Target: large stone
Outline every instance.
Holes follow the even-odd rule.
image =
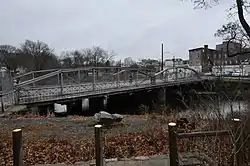
[[[95,114],[94,116],[94,120],[95,119],[97,123],[102,124],[112,124],[114,122],[114,118],[113,118],[112,114],[109,113],[104,111],[100,111],[100,112]]]
[[[116,122],[121,122],[123,118],[123,116],[119,114],[112,114],[113,118],[115,121]]]
[[[123,116],[119,114],[111,114],[107,112],[103,111],[99,111],[101,112],[95,114],[94,117],[95,121],[100,124],[111,124],[115,122],[121,122],[123,118]]]

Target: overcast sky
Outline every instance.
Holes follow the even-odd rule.
[[[165,51],[170,53],[165,55],[165,58],[177,57],[188,58],[188,49],[202,46],[207,43],[210,47],[214,48],[216,43],[222,42],[213,36],[214,32],[223,24],[227,22],[225,10],[230,4],[223,4],[208,10],[193,10],[193,5],[188,0],[184,3],[180,0],[38,0],[1,0],[0,11],[0,44],[9,44],[17,46],[26,39],[43,41],[56,50],[57,53],[66,50],[85,48],[97,45],[109,50],[113,50],[118,54],[116,59],[122,59],[126,57],[132,57],[133,59],[150,58],[160,58],[161,44],[163,40],[165,47]]]

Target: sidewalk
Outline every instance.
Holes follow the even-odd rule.
[[[118,159],[116,158],[112,159],[108,159],[104,162],[104,166],[170,166],[169,159],[170,158],[166,155],[161,155],[163,156],[152,156],[148,157],[148,156],[137,157],[130,159],[122,159],[118,161]],[[202,161],[198,159],[199,158],[194,155],[189,153],[190,154],[186,154],[180,159],[180,163],[178,163],[182,166],[187,166],[204,165]],[[35,165],[38,166],[95,166],[95,161],[93,160],[94,161],[84,162],[79,162],[71,165],[63,164],[57,164],[39,165]]]

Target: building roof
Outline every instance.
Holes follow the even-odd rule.
[[[192,51],[196,51],[205,49],[203,48],[205,47],[200,47],[198,48],[194,48],[189,50],[189,52]]]
[[[189,52],[193,51],[204,50],[204,47],[197,47],[199,48],[190,49]],[[208,48],[208,51],[216,51],[218,50],[214,49]]]

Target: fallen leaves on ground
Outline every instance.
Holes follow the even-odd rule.
[[[24,141],[23,148],[24,161],[27,165],[42,164],[67,163],[72,163],[94,159],[94,142],[93,137],[85,140],[81,139],[71,138],[64,139],[62,138],[52,137],[47,139],[31,139]],[[156,118],[152,118],[150,124],[146,131],[129,133],[119,133],[116,135],[111,135],[105,136],[104,142],[105,146],[104,153],[104,158],[113,158],[117,157],[120,158],[136,156],[144,156],[160,154],[168,154],[168,135],[166,125],[163,125],[162,121]],[[230,153],[230,141],[225,141],[226,139],[204,139],[183,139],[178,141],[179,152],[193,151],[204,152],[214,159],[223,161],[227,160]],[[0,165],[5,166],[10,166],[12,161],[12,153],[11,136],[4,133],[0,135]],[[36,130],[43,126],[43,125],[28,126],[28,130]],[[45,128],[51,126],[45,125]],[[220,141],[218,147],[217,145],[218,141]]]

